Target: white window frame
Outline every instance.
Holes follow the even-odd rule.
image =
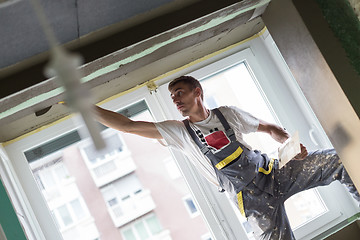
[[[190,73],[224,58],[247,49],[247,61],[255,60],[255,64],[250,64],[254,74],[258,80],[271,76],[273,80],[285,81],[286,86],[295,97],[296,101],[303,101],[304,97],[299,90],[286,66],[283,62],[267,32],[261,36],[234,47],[228,51],[219,53],[213,57],[192,65],[186,69],[182,69],[175,74],[166,76],[155,83],[160,86],[157,91],[150,94],[146,86],[105,103],[101,106],[114,111],[132,105],[135,101],[145,100],[156,122],[167,119],[183,119],[172,105],[167,88],[166,83],[178,76]],[[72,119],[67,119],[5,146],[6,154],[2,154],[1,171],[5,171],[13,190],[19,201],[19,209],[23,210],[25,221],[25,228],[31,239],[42,240],[48,239],[61,240],[61,235],[48,210],[46,202],[37,186],[34,178],[23,153],[27,150],[33,148],[78,128]],[[224,194],[219,194],[217,189],[200,176],[191,163],[180,153],[171,151],[175,158],[193,194],[195,200],[208,225],[214,239],[246,239],[246,233],[240,222],[236,213]],[[338,204],[340,195],[347,192],[341,186],[334,184],[334,188],[317,190],[323,195],[329,194],[326,198],[332,198],[335,205],[328,208],[336,207],[340,210],[325,227],[317,227],[324,222],[317,223],[313,220],[311,226],[317,228],[303,234],[299,239],[310,239],[309,235],[314,236],[331,227],[353,215],[355,203],[349,198],[342,200],[349,208],[344,208]],[[315,122],[314,128],[309,137],[311,141],[315,140],[320,144],[329,144],[327,139],[321,137],[321,126]],[[279,117],[285,119],[282,124],[287,125],[286,111],[279,109],[274,109]],[[308,111],[307,106],[303,105],[302,114],[307,118],[312,118],[313,113]],[[265,92],[271,91],[271,83],[261,85]],[[268,96],[269,102],[276,103],[280,100],[271,98],[277,94],[272,94]],[[289,129],[290,133],[296,129]]]
[[[24,216],[32,230],[37,235],[36,240],[54,239],[62,240],[61,234],[52,218],[51,214],[47,208],[47,204],[45,200],[37,186],[24,154],[28,150],[34,148],[65,134],[67,134],[79,128],[71,118],[70,118],[21,139],[6,146],[5,150],[12,161],[8,163],[13,167],[14,171],[9,170],[13,176],[22,176],[18,179],[19,183],[13,186],[20,191],[19,198],[25,202],[24,208],[30,212]],[[199,209],[207,218],[206,222],[213,235],[221,239],[226,235],[230,239],[236,239],[236,236],[242,236],[245,232],[241,226],[235,229],[231,229],[226,222],[236,219],[234,213],[231,219],[231,214],[225,215],[221,212],[222,210],[216,208],[214,202],[219,201],[217,204],[221,204],[227,197],[221,195],[222,200],[214,199],[213,195],[204,194],[210,191],[216,193],[217,189],[210,187],[185,159],[179,153],[175,153],[179,166],[194,194],[194,199],[203,206]],[[102,106],[110,110],[116,111],[131,105],[138,101],[145,100],[149,109],[153,116],[155,121],[160,121],[165,120],[165,110],[161,108],[161,103],[159,103],[158,95],[150,92],[145,86],[134,91],[103,104]],[[225,217],[229,220],[224,221]]]
[[[315,146],[319,148],[328,148],[332,147],[325,133],[308,104],[306,100],[278,51],[270,35],[266,32],[260,38],[256,38],[230,50],[219,61],[219,55],[206,60],[196,66],[191,66],[184,74],[190,75],[200,80],[206,77],[243,61],[249,66],[251,72],[257,80],[256,84],[260,86],[267,98],[270,109],[274,109],[276,113],[275,119],[280,119],[277,124],[288,126],[287,130],[292,133],[298,130],[302,134],[301,138],[303,143],[308,146]],[[317,190],[330,211],[310,221],[294,230],[297,239],[310,239],[335,226],[353,215],[359,210],[354,201],[341,184],[336,182],[325,188],[317,188]],[[175,109],[166,91],[167,85],[165,80],[159,88],[163,104],[167,106],[168,118],[174,118],[182,119],[181,115]],[[299,119],[304,118],[309,122],[310,126],[304,126],[301,124],[292,123],[293,119],[288,116],[289,110],[289,106],[286,110],[281,104],[284,100],[291,101],[299,107]],[[277,91],[282,93],[287,92],[287,97],[282,94],[277,94]],[[231,224],[232,229],[236,227],[237,221],[235,221],[235,225]],[[225,214],[230,214],[225,209]],[[223,206],[219,205],[220,210]],[[276,90],[273,85],[277,86]]]

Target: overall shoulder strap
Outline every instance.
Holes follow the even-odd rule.
[[[232,141],[236,141],[236,137],[234,133],[233,129],[231,129],[229,124],[227,120],[226,120],[224,116],[218,108],[215,108],[211,110],[216,114],[217,118],[218,117],[226,132],[226,134],[230,139]]]
[[[213,110],[212,108],[213,114],[214,112],[219,119],[221,123],[225,129],[226,130],[230,129],[230,127],[227,121],[221,112],[218,108],[214,108]]]
[[[192,138],[196,144],[200,149],[203,154],[206,155],[211,152],[206,145],[203,144],[196,135],[194,131],[190,126],[188,118],[187,120],[186,118],[183,122],[187,130]]]
[[[215,162],[216,160],[216,158],[215,157],[206,145],[203,144],[196,135],[194,131],[190,126],[189,121],[188,119],[184,119],[183,122],[187,130],[192,138],[203,154],[209,158],[212,166],[214,168],[216,176],[220,184],[222,182],[220,178],[219,177],[217,169],[215,166],[214,160]],[[221,186],[219,189],[219,192],[223,192],[225,191]]]

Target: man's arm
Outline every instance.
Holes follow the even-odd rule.
[[[94,105],[94,112],[97,120],[101,123],[111,128],[124,132],[139,135],[144,137],[158,139],[163,139],[160,133],[153,122],[138,121],[134,121],[121,114],[111,111],[102,108]]]
[[[275,140],[281,143],[284,143],[290,136],[288,132],[286,130],[275,124],[269,123],[262,120],[259,120],[258,132],[263,132],[267,133]],[[301,152],[294,158],[297,160],[301,160],[305,158],[308,154],[306,147],[302,144],[300,144]]]
[[[286,130],[275,124],[269,123],[262,120],[259,120],[259,125],[257,131],[259,132],[263,132],[267,133],[275,140],[281,143],[284,143],[290,136],[288,132]]]

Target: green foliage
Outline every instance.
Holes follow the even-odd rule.
[[[360,76],[360,22],[350,4],[347,0],[316,0],[320,7],[325,18],[328,23],[334,34],[339,40],[347,55],[351,64]]]

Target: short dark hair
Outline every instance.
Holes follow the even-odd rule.
[[[180,82],[182,82],[186,84],[190,87],[191,90],[193,90],[198,87],[201,91],[201,99],[203,99],[203,90],[201,85],[199,81],[193,77],[191,76],[181,76],[177,78],[176,78],[170,82],[168,86],[168,89],[170,92],[174,85]]]

